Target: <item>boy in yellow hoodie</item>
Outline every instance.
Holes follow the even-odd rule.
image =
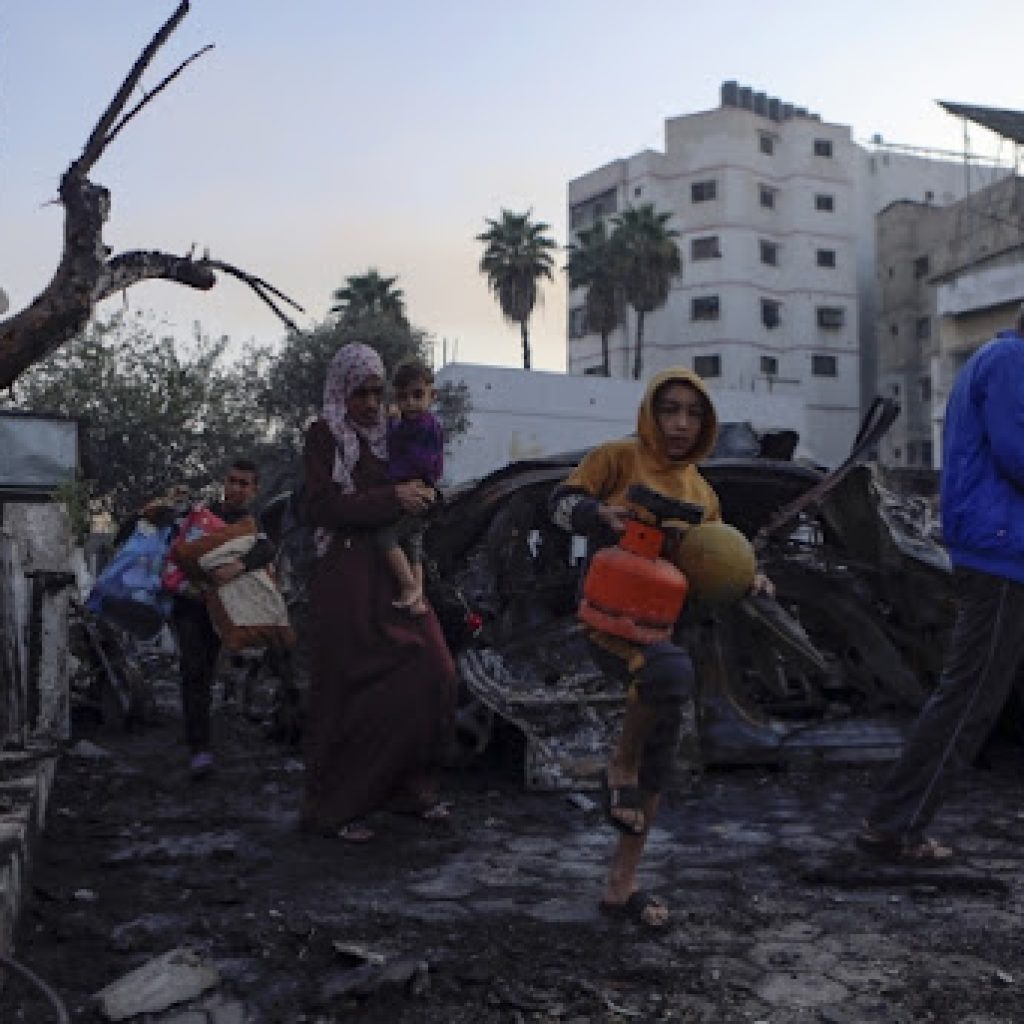
[[[688,652],[670,642],[643,646],[593,630],[589,634],[596,663],[604,672],[629,682],[623,728],[610,757],[605,777],[606,817],[621,833],[614,852],[601,909],[659,930],[669,924],[669,909],[660,897],[637,889],[636,873],[658,806],[661,792],[671,773],[679,743],[682,703],[694,693],[695,674]],[[633,514],[625,495],[632,484],[642,484],[668,497],[703,506],[705,522],[721,519],[718,497],[696,467],[713,449],[718,429],[716,412],[701,378],[686,368],[671,368],[656,375],[649,383],[639,410],[636,436],[604,444],[588,453],[574,472],[554,490],[551,500],[553,522],[566,530],[607,542],[625,530],[625,519]],[[758,574],[753,589],[771,592],[770,581]]]

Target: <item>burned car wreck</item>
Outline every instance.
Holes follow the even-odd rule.
[[[776,584],[776,598],[746,598],[729,608],[685,610],[678,628],[698,667],[700,684],[692,711],[699,748],[681,753],[684,760],[707,765],[773,763],[802,759],[860,760],[891,756],[900,743],[900,721],[921,704],[941,669],[945,639],[954,616],[953,585],[945,553],[930,534],[926,506],[899,499],[882,486],[875,466],[859,461],[898,415],[898,407],[880,399],[867,416],[849,460],[832,472],[791,460],[797,438],[790,432],[758,436],[744,424],[729,425],[702,471],[720,496],[724,518],[754,540],[762,568]],[[550,490],[577,464],[579,453],[514,463],[452,493],[427,533],[432,598],[457,661],[464,692],[459,717],[461,742],[470,754],[485,749],[497,718],[518,728],[525,739],[525,780],[531,788],[578,788],[596,777],[624,698],[620,687],[604,678],[590,660],[582,624],[576,618],[578,590],[586,558],[585,543],[552,525],[546,507]]]

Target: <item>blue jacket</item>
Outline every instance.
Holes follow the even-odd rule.
[[[942,532],[953,564],[1024,583],[1024,338],[1015,331],[1001,331],[970,358],[957,376],[945,413],[941,498]]]

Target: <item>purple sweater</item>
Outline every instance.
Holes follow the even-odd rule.
[[[418,479],[431,486],[435,485],[443,471],[443,430],[437,418],[429,412],[425,412],[413,419],[400,419],[389,421],[387,438],[388,452],[388,476],[391,481],[398,482]]]

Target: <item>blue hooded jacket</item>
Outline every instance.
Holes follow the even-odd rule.
[[[1024,338],[1014,330],[1001,331],[971,357],[958,374],[945,413],[941,496],[941,513],[944,538],[953,564],[1024,583]]]

